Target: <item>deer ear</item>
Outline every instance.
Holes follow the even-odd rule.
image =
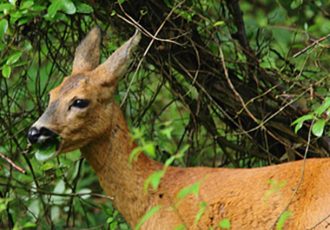
[[[118,79],[125,74],[130,63],[132,58],[132,54],[134,50],[137,46],[141,38],[141,35],[139,31],[136,31],[134,35],[119,48],[102,64],[96,68],[93,72],[97,82],[101,82],[104,85],[111,85],[115,84]]]
[[[99,62],[100,53],[100,49],[101,33],[99,28],[98,27],[94,27],[87,35],[84,39],[79,45],[76,50],[74,59],[73,64],[72,74],[75,74],[86,71],[90,71],[94,69],[98,66]]]

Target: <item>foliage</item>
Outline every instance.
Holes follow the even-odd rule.
[[[329,119],[328,114],[330,114],[330,97],[326,97],[323,103],[312,111],[312,113],[307,114],[296,119],[292,124],[295,125],[295,132],[297,133],[302,127],[304,122],[311,121],[313,121],[311,130],[314,135],[318,137],[321,137],[324,131],[326,124],[327,123]]]
[[[139,153],[144,152],[154,159],[165,162],[164,168],[149,176],[145,183],[145,189],[157,189],[169,165],[184,166],[203,165],[207,166],[252,167],[289,160],[287,148],[292,150],[298,160],[307,145],[311,145],[308,156],[327,156],[329,152],[329,58],[329,2],[324,0],[308,1],[240,1],[245,31],[237,24],[234,1],[194,0],[181,2],[176,0],[152,1],[112,1],[56,0],[49,1],[35,0],[0,0],[0,152],[26,171],[25,175],[11,166],[5,158],[0,158],[0,228],[26,229],[31,228],[79,228],[130,229],[113,205],[110,198],[104,195],[95,175],[78,151],[41,162],[36,159],[33,150],[29,149],[25,135],[29,127],[41,115],[47,104],[49,90],[58,84],[70,71],[74,48],[92,26],[99,25],[105,35],[102,45],[102,60],[118,47],[135,29],[128,23],[129,15],[139,22],[146,33],[141,45],[139,56],[145,51],[151,39],[150,35],[160,30],[135,77],[129,74],[120,82],[116,99],[122,106],[139,147],[132,155],[132,164]],[[202,182],[197,182],[179,191],[178,198],[182,199],[189,195],[197,196]],[[279,219],[276,229],[282,229],[292,213],[286,211]],[[283,188],[282,182],[272,181],[268,196]],[[222,219],[219,224],[220,229],[229,229],[233,223],[228,219]],[[207,206],[203,201],[196,216],[196,225],[204,213]],[[156,206],[147,213],[138,227],[160,208]],[[316,137],[307,143],[310,128]]]

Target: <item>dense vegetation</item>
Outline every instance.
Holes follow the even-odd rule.
[[[41,229],[57,228],[128,229],[126,224],[103,193],[92,170],[81,157],[79,151],[44,162],[38,161],[35,156],[36,150],[29,147],[26,138],[27,129],[42,113],[47,104],[47,92],[58,84],[70,72],[75,46],[93,26],[98,25],[103,32],[102,53],[103,60],[138,28],[144,35],[134,63],[130,71],[120,83],[116,99],[122,106],[134,136],[142,149],[150,156],[162,162],[174,155],[179,154],[173,164],[181,166],[205,165],[215,167],[255,167],[310,157],[326,157],[330,150],[329,130],[328,126],[330,102],[329,92],[330,44],[330,3],[324,0],[309,1],[295,0],[263,1],[259,0],[243,1],[189,0],[185,1],[167,0],[160,1],[140,0],[97,1],[89,0],[55,0],[51,1],[33,0],[0,0],[0,7],[0,173],[0,228],[26,229],[37,226]]]

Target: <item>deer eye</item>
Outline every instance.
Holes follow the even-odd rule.
[[[81,108],[79,109],[85,108],[89,105],[90,101],[85,99],[77,99],[75,100],[74,100],[70,107],[70,108],[72,107]]]

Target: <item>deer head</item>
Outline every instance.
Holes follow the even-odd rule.
[[[68,152],[83,147],[91,141],[104,133],[110,126],[112,112],[113,96],[116,86],[117,81],[126,71],[129,65],[133,49],[137,46],[141,36],[137,31],[133,36],[110,56],[103,64],[99,65],[100,47],[101,36],[99,28],[93,28],[76,49],[71,75],[64,78],[63,82],[57,87],[50,92],[50,100],[47,108],[40,118],[32,125],[28,132],[28,139],[32,144],[37,143],[42,146],[43,145],[56,144],[57,152]]]

